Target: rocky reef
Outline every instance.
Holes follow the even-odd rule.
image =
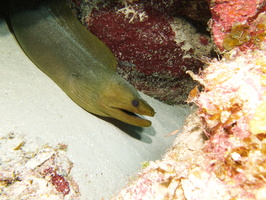
[[[176,0],[168,2],[158,0],[146,1],[142,0],[136,1],[93,1],[76,1],[73,6],[76,8],[76,12],[88,29],[106,43],[115,55],[119,63],[118,72],[121,75],[138,89],[146,94],[169,104],[184,103],[189,92],[196,84],[185,71],[190,70],[196,73],[203,68],[202,56],[211,57],[215,56],[213,43],[210,34],[207,30],[207,22],[211,15],[206,1],[184,1]]]

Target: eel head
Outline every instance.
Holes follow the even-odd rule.
[[[76,103],[89,112],[102,116],[107,117],[114,118],[129,124],[141,127],[150,127],[152,122],[138,115],[154,116],[155,112],[153,108],[144,100],[141,97],[134,87],[124,80],[123,78],[116,74],[116,75],[106,80],[101,82],[105,84],[96,85],[92,87],[84,81],[83,83],[79,82],[79,84],[75,83],[75,87],[71,87],[71,93],[67,92],[69,95]],[[77,84],[79,86],[77,89]]]
[[[104,113],[109,117],[114,118],[129,124],[141,127],[147,127],[151,126],[151,122],[138,115],[154,116],[155,113],[153,108],[144,100],[143,100],[134,87],[127,82],[123,79],[119,77],[118,81],[116,76],[115,81],[110,81],[107,86],[106,85],[100,97],[99,102],[102,107]]]

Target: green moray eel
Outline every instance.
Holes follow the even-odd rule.
[[[81,24],[72,13],[64,0],[19,0],[21,1],[13,0],[10,5],[10,16],[11,26],[17,40],[28,57],[47,75],[75,102],[84,109],[97,115],[114,118],[135,126],[146,127],[151,126],[151,122],[137,115],[141,115],[154,116],[155,113],[152,107],[147,104],[133,87],[115,72],[117,63],[116,59],[108,47],[100,40],[85,28]]]

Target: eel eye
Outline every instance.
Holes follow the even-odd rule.
[[[134,107],[138,107],[139,103],[139,101],[135,99],[135,100],[132,101],[132,104]]]

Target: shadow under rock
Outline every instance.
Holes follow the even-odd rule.
[[[152,138],[149,136],[156,136],[154,128],[152,126],[147,128],[139,127],[133,125],[127,124],[121,121],[111,118],[99,116],[96,116],[99,118],[107,122],[112,124],[130,136],[136,139],[145,143],[152,143]]]

